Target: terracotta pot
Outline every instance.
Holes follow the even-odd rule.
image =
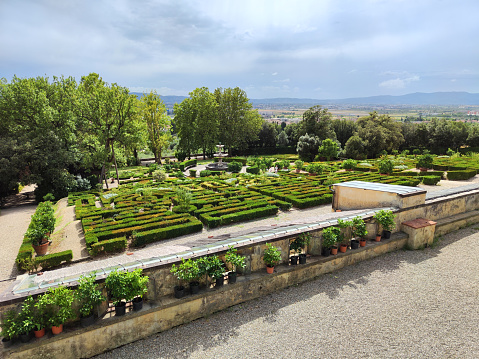
[[[337,255],[338,249],[337,247],[333,247],[329,249],[331,250],[330,251],[332,255]]]
[[[60,326],[53,326],[51,327],[52,331],[53,334],[56,335],[60,334],[63,330],[63,324],[60,324]]]
[[[345,253],[347,249],[347,245],[345,244],[341,244],[339,248],[339,251],[343,253]]]
[[[49,243],[48,241],[44,243],[39,245],[33,245],[33,247],[35,251],[37,256],[42,256],[46,254],[48,250]]]
[[[360,247],[365,247],[366,245],[366,239],[360,239],[359,241]]]
[[[40,338],[44,336],[45,334],[45,328],[42,329],[37,331],[35,329],[34,334],[34,335],[36,338]]]
[[[273,274],[274,272],[274,266],[272,267],[267,266],[266,269],[268,274]]]
[[[381,241],[381,236],[379,233],[377,236],[376,234],[375,241],[377,242]]]

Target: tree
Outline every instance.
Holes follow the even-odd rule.
[[[167,149],[172,139],[170,130],[171,124],[171,118],[167,115],[165,106],[159,95],[152,91],[147,95],[145,94],[141,99],[141,114],[143,119],[147,126],[148,138],[148,146],[155,156],[155,162],[159,164],[161,163],[162,152]]]
[[[301,133],[303,135],[308,133],[308,134],[317,136],[320,140],[327,138],[336,138],[333,128],[332,130],[332,115],[327,109],[317,105],[310,108],[303,113],[303,118],[300,123]]]
[[[479,147],[479,125],[475,124],[474,125],[470,125],[468,129],[468,136],[466,142],[467,145],[473,147]]]
[[[218,105],[213,94],[209,92],[208,88],[202,87],[203,88],[198,88],[189,94],[191,99],[195,117],[194,121],[196,125],[194,137],[198,148],[202,149],[203,159],[205,159],[206,152],[213,153],[218,142],[218,120],[217,109]]]
[[[310,162],[314,160],[315,156],[318,154],[318,150],[320,143],[320,139],[316,136],[311,136],[307,134],[300,137],[297,146],[297,152],[301,160]]]
[[[82,128],[83,132],[88,134],[101,145],[101,149],[93,149],[95,156],[101,163],[101,172],[100,179],[105,179],[105,183],[108,189],[106,171],[108,162],[115,165],[117,181],[118,179],[118,168],[115,153],[115,143],[122,141],[131,123],[137,115],[137,107],[136,96],[130,94],[128,89],[120,86],[115,83],[110,85],[103,81],[97,73],[92,73],[87,76],[83,76],[79,88],[79,96],[77,104],[78,108],[78,115],[82,122]]]
[[[345,155],[350,158],[357,159],[355,160],[365,159],[366,157],[366,145],[362,139],[359,136],[355,135],[351,137],[350,137],[345,146]]]
[[[332,158],[336,158],[338,154],[338,144],[334,141],[328,138],[328,139],[323,140],[320,147],[319,146],[318,152],[319,156],[328,158],[327,159],[328,162]]]
[[[390,152],[394,149],[399,149],[400,145],[405,141],[401,132],[401,124],[395,121],[388,115],[378,115],[376,111],[369,114],[369,116],[361,117],[357,122],[358,128],[357,135],[360,137],[364,144],[366,153],[369,157],[374,157],[382,151],[384,150]]]
[[[259,141],[260,147],[276,147],[276,143],[277,131],[275,127],[272,123],[264,121],[261,129],[258,136],[259,137]]]
[[[174,122],[179,140],[177,148],[179,152],[183,153],[185,157],[190,158],[191,154],[197,150],[197,143],[195,139],[195,135],[197,126],[195,109],[193,102],[190,98],[186,98],[179,104],[174,104],[174,114],[175,112]]]
[[[357,126],[356,122],[352,120],[340,119],[336,119],[332,121],[332,128],[336,135],[337,140],[342,144],[343,148],[349,139],[357,130]]]
[[[234,149],[244,149],[249,141],[256,141],[263,122],[261,117],[256,110],[253,110],[252,106],[244,91],[237,87],[233,89],[229,88],[224,89],[219,88],[214,91],[215,98],[218,104],[219,130],[219,138],[221,143],[225,145],[229,153]]]
[[[288,145],[289,141],[288,136],[286,133],[287,132],[282,131],[277,137],[277,143],[279,147],[285,147]]]

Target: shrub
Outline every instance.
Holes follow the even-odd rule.
[[[157,170],[152,173],[153,179],[159,182],[164,181],[166,180],[167,176],[167,174],[162,170]]]
[[[441,179],[441,177],[439,176],[423,176],[422,179],[422,183],[426,185],[436,185]]]
[[[89,251],[90,255],[95,256],[102,254],[108,253],[112,253],[122,251],[127,247],[127,242],[126,237],[121,237],[119,238],[115,238],[98,242],[92,244]]]
[[[356,166],[356,161],[352,159],[348,159],[343,161],[342,166],[343,169],[354,169]]]
[[[300,160],[296,160],[298,161],[295,161],[295,166],[297,170],[302,170],[304,166],[304,161]]]
[[[432,168],[433,166],[433,156],[429,154],[422,154],[418,159],[416,166],[418,168]]]
[[[247,167],[246,170],[247,173],[255,174],[259,174],[260,172],[260,171],[259,167],[255,166],[251,166],[253,167]]]
[[[58,266],[64,262],[68,262],[72,260],[73,256],[71,249],[57,253],[54,253],[43,256],[37,257],[35,259],[36,264],[40,266],[44,269],[49,269]]]
[[[143,232],[137,233],[132,243],[136,247],[162,240],[201,231],[203,227],[202,223],[195,219],[187,223],[177,225],[164,228],[161,228]]]
[[[200,177],[206,177],[211,175],[211,171],[209,170],[203,170],[201,171],[200,172]]]
[[[228,163],[228,171],[234,173],[239,173],[241,171],[242,167],[242,163],[234,161]]]
[[[379,172],[383,174],[389,174],[393,172],[394,165],[392,161],[388,159],[382,159],[378,164]]]
[[[319,163],[312,163],[307,166],[306,167],[306,171],[312,174],[322,174],[323,172],[323,166]]]
[[[281,261],[281,252],[280,248],[272,246],[270,243],[266,243],[266,248],[263,255],[263,260],[268,267],[273,267]]]
[[[192,170],[190,169],[189,171],[190,177],[196,177],[197,170]]]
[[[448,171],[447,174],[447,179],[450,180],[466,180],[471,178],[475,176],[477,172],[475,171],[477,170],[465,170],[463,171]]]

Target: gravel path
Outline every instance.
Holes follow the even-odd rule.
[[[189,323],[97,356],[98,359],[155,358],[335,358],[479,358],[479,246],[479,229],[470,227],[445,236],[436,247],[418,251],[399,251],[348,267],[310,282],[239,305],[206,318]]]

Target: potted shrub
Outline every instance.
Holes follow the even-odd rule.
[[[267,273],[272,274],[274,271],[274,266],[280,262],[281,260],[281,250],[278,248],[269,243],[266,243],[266,248],[263,255],[263,261],[265,262],[267,269]]]
[[[115,316],[123,316],[126,312],[126,303],[125,299],[129,297],[129,293],[127,277],[127,272],[115,270],[110,272],[105,281],[106,288],[109,292],[111,299],[115,308]]]
[[[175,286],[175,298],[182,298],[185,294],[185,288],[183,284],[189,282],[190,284],[190,290],[191,294],[197,294],[199,291],[199,279],[203,273],[201,271],[199,265],[199,261],[203,259],[196,260],[190,259],[186,260],[183,258],[181,263],[177,267],[174,263],[170,271],[179,281],[179,285]]]
[[[433,159],[434,159],[432,155],[427,153],[420,156],[417,161],[416,166],[418,168],[422,171],[427,171],[428,169],[433,167]]]
[[[244,256],[242,256],[237,253],[237,249],[232,246],[230,246],[225,256],[226,265],[228,266],[228,264],[231,269],[231,270],[228,274],[228,283],[231,284],[235,283],[237,278],[237,268],[241,269],[245,268],[246,264],[246,260]]]
[[[356,166],[356,161],[352,159],[347,159],[343,161],[341,167],[347,171],[352,171]]]
[[[364,247],[366,244],[366,238],[365,238],[368,233],[366,229],[366,225],[363,219],[359,216],[356,217],[352,219],[352,236],[356,238],[355,240],[351,240],[351,248],[356,250],[356,243],[359,237],[359,242],[358,242],[361,247]],[[353,241],[354,241],[354,249],[353,247]]]
[[[206,274],[214,280],[216,284],[216,286],[222,286],[224,283],[224,275],[225,269],[224,264],[220,259],[218,256],[215,255],[213,256],[206,257],[208,262],[208,264],[206,270]]]
[[[294,254],[290,256],[290,259],[291,265],[297,265],[299,257],[299,251],[301,250],[300,247],[299,242],[296,241],[296,238],[290,242],[290,252],[294,252]]]
[[[388,175],[393,172],[394,166],[393,162],[390,160],[386,158],[382,159],[381,159],[378,164],[378,167],[380,174],[384,174]]]
[[[94,323],[94,311],[95,307],[101,304],[106,298],[102,293],[98,286],[95,282],[95,275],[91,274],[90,276],[81,276],[79,280],[79,285],[75,292],[75,296],[79,303],[80,307],[79,309],[81,326],[85,327]]]
[[[11,309],[4,314],[1,326],[2,332],[1,330],[2,342],[4,348],[10,347],[13,343],[16,336],[18,332],[18,314],[15,310]]]
[[[378,228],[376,240],[378,241],[378,235],[380,241],[381,237],[381,233],[379,227],[380,225],[383,231],[382,235],[385,239],[389,239],[391,234],[391,230],[395,228],[395,223],[394,218],[396,217],[391,210],[380,210],[372,217],[377,221],[378,225]]]
[[[331,226],[326,228],[322,231],[322,243],[323,255],[325,256],[329,256],[333,247],[336,244],[340,237],[341,231],[339,227],[335,227]],[[337,254],[337,250],[336,248],[336,252]]]
[[[338,226],[341,230],[342,237],[341,240],[342,243],[340,243],[339,248],[340,252],[345,253],[349,245],[350,240],[352,236],[351,229],[352,225],[352,221],[345,221],[341,219],[338,219]]]
[[[50,201],[40,203],[32,217],[30,224],[25,235],[31,243],[37,255],[44,255],[48,252],[49,238],[50,234],[54,231],[55,223],[54,210]]]
[[[132,301],[133,306],[133,310],[136,311],[141,310],[143,306],[143,295],[147,293],[149,277],[142,274],[142,268],[138,268],[133,271],[129,272],[127,276],[128,280],[127,284],[129,288],[129,295],[127,299]]]
[[[68,320],[74,318],[74,312],[72,306],[74,299],[74,294],[72,290],[63,286],[60,286],[56,288],[50,288],[41,298],[45,305],[47,313],[46,314],[46,319],[47,325],[51,326],[53,335],[60,334],[63,330],[63,324]]]
[[[298,235],[294,241],[295,242],[297,243],[297,251],[299,255],[299,264],[305,264],[306,262],[306,253],[302,253],[302,252],[308,244],[309,245],[311,238],[311,234],[309,233],[302,233]]]
[[[298,160],[294,162],[296,170],[296,173],[298,173],[303,169],[304,165],[304,161],[300,160]]]
[[[22,304],[22,308],[20,313],[18,314],[17,321],[17,333],[22,343],[26,343],[30,341],[32,337],[33,331],[35,327],[34,318],[35,302],[32,296],[28,296]]]

